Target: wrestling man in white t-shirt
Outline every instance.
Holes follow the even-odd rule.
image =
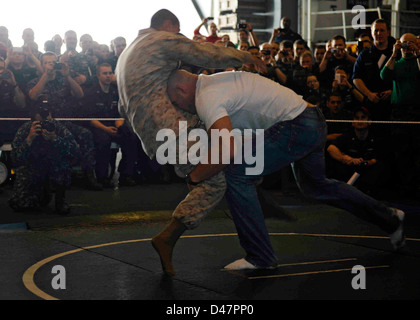
[[[183,110],[197,115],[203,121],[211,137],[210,130],[231,130],[264,129],[263,146],[258,146],[258,137],[254,144],[255,156],[263,156],[257,152],[263,152],[264,165],[261,175],[268,175],[291,163],[299,189],[306,195],[351,212],[366,221],[376,224],[391,236],[391,243],[395,249],[401,248],[405,242],[403,231],[404,212],[388,207],[347,184],[334,180],[327,179],[325,175],[324,146],[326,139],[326,123],[320,109],[309,104],[291,90],[261,76],[245,72],[225,72],[212,75],[195,75],[179,69],[171,75],[168,84],[168,94],[173,104]],[[222,164],[221,158],[212,163],[209,149],[208,164],[201,163],[185,178],[192,187],[220,171],[225,170],[227,185],[226,197],[238,234],[240,242],[246,253],[245,257],[226,266],[227,269],[240,269],[273,268],[279,263],[271,245],[263,214],[258,200],[255,182],[259,176],[249,174],[250,163],[235,164],[233,160],[238,147],[237,141],[232,135],[228,140],[231,164]],[[223,150],[222,139],[211,143],[221,144],[219,150]],[[171,258],[160,255],[163,260]]]

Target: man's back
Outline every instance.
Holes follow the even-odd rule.
[[[244,129],[250,128],[255,129],[267,129],[279,121],[284,121],[291,120],[298,116],[308,105],[302,98],[289,89],[271,80],[256,74],[245,72],[222,72],[210,76],[204,75],[199,76],[197,84],[196,103],[197,113],[208,129],[216,120],[224,116],[228,115],[231,120],[233,128]]]

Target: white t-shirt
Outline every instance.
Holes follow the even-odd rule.
[[[291,90],[273,81],[259,75],[247,72],[224,72],[211,75],[199,75],[197,83],[195,100],[198,117],[204,122],[207,130],[219,119],[226,116],[230,117],[233,129],[267,129],[279,121],[287,121],[295,118],[304,111],[308,104],[303,98]]]

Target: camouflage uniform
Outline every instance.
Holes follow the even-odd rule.
[[[74,158],[74,154],[80,152],[77,144],[73,136],[68,129],[58,122],[53,120],[56,127],[57,141],[48,141],[39,135],[30,146],[27,144],[26,139],[30,131],[31,126],[31,122],[26,123],[20,127],[12,143],[12,150],[11,155],[13,164],[16,169],[16,178],[13,188],[13,194],[8,204],[15,210],[30,209],[35,209],[40,207],[42,202],[45,183],[49,180],[52,186],[63,186],[68,187],[71,182],[71,165]]]
[[[179,121],[187,121],[189,129],[198,126],[205,128],[198,121],[196,116],[181,111],[172,105],[166,93],[168,80],[171,73],[178,68],[182,62],[197,66],[222,69],[229,67],[239,67],[244,63],[252,63],[252,58],[250,54],[233,49],[216,46],[212,44],[202,44],[190,40],[183,36],[150,28],[141,30],[137,38],[119,57],[116,72],[120,98],[119,105],[120,114],[126,119],[140,138],[144,150],[150,158],[154,158],[160,143],[155,140],[159,129],[172,129],[178,137]],[[223,198],[226,187],[224,172],[220,173],[196,186],[176,208],[173,215],[190,230],[197,227],[204,218]],[[194,166],[190,164],[184,165],[175,165],[175,169],[185,175],[193,170]]]
[[[48,102],[48,107],[54,118],[64,118],[73,117],[81,112],[77,110],[80,105],[76,99],[71,94],[70,87],[66,84],[65,79],[60,75],[58,73],[56,79],[47,83],[42,95],[44,95]],[[92,133],[87,129],[82,126],[70,121],[64,121],[63,123],[75,138],[81,150],[79,159],[81,168],[85,171],[94,170],[96,161],[95,158],[95,151]],[[37,78],[28,83],[28,91],[30,90],[39,82],[40,78]],[[37,100],[33,105],[38,105],[42,104],[42,99]]]

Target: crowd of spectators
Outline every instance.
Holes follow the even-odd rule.
[[[168,169],[145,156],[138,138],[118,116],[118,93],[114,72],[119,56],[128,44],[122,36],[112,40],[110,46],[98,43],[87,33],[78,38],[76,32],[69,30],[62,37],[56,33],[44,46],[40,52],[32,29],[25,29],[22,35],[23,47],[13,47],[6,27],[0,26],[0,118],[31,118],[30,124],[14,120],[1,120],[0,143],[12,142],[14,165],[18,167],[11,206],[17,210],[38,208],[47,202],[50,186],[60,195],[71,183],[68,169],[79,164],[86,176],[86,186],[94,191],[114,186],[108,169],[115,167],[115,153],[111,146],[112,142],[121,148],[122,158],[119,163],[120,185],[131,186],[148,181],[170,181]],[[420,110],[416,92],[420,87],[420,38],[407,33],[398,40],[391,37],[389,25],[385,20],[378,19],[372,24],[371,31],[360,34],[354,51],[346,43],[347,39],[340,35],[335,36],[325,45],[315,45],[312,50],[301,36],[290,28],[290,19],[282,18],[281,27],[274,30],[269,42],[261,44],[249,23],[242,23],[238,32],[238,43],[233,43],[228,35],[219,35],[216,24],[207,17],[194,31],[193,40],[245,51],[262,59],[267,67],[267,73],[261,75],[292,89],[305,99],[321,108],[328,122],[327,151],[327,172],[330,177],[347,181],[355,171],[364,176],[359,185],[366,192],[376,192],[385,185],[395,184],[402,192],[419,191],[419,126],[404,127],[373,125],[366,120],[401,120],[420,121]],[[224,70],[202,69],[197,66],[183,66],[193,72],[209,74],[224,71],[258,72],[248,64],[239,69],[231,68]],[[57,212],[68,212],[62,196],[57,197]],[[200,33],[201,27],[208,24],[208,37]],[[392,177],[393,164],[399,173]],[[74,120],[54,120],[57,118],[69,118]],[[34,159],[44,162],[40,167]],[[78,41],[82,51],[76,51]],[[364,123],[352,123],[353,119]],[[73,119],[84,118],[84,122]]]

